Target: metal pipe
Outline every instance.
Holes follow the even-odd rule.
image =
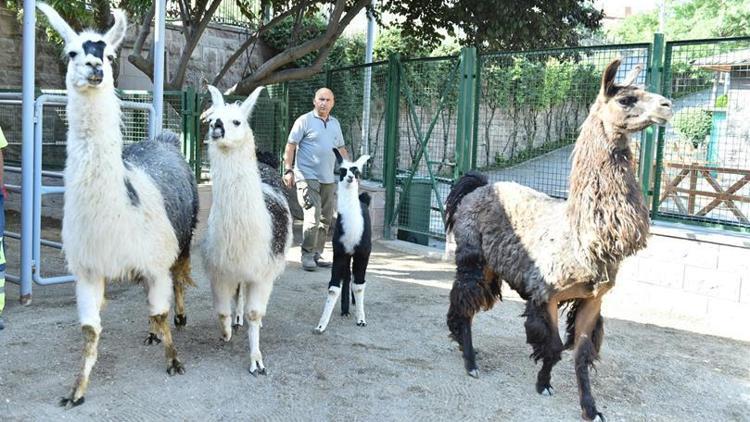
[[[362,128],[361,136],[360,155],[369,154],[369,140],[370,118],[371,90],[372,66],[365,67],[364,84]],[[375,35],[375,20],[373,15],[370,11],[366,11],[368,20],[367,29],[367,40],[365,54],[365,64],[372,64]],[[376,0],[371,0],[371,6],[373,10],[376,5]]]
[[[28,210],[21,214],[21,242],[20,294],[22,303],[27,304],[31,303],[32,269],[32,255],[33,249],[32,232],[33,216],[31,212],[33,201],[33,156],[34,126],[35,62],[35,32],[36,12],[34,0],[23,0],[23,21],[22,96],[22,210]]]
[[[162,128],[164,74],[165,56],[165,26],[166,0],[157,0],[155,12],[154,45],[153,89],[153,108],[155,113],[154,118],[149,126],[150,129],[149,138],[153,138],[157,132],[161,132]]]

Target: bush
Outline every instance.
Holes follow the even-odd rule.
[[[698,109],[686,109],[676,113],[671,123],[683,141],[690,142],[696,148],[705,141],[705,139],[710,133],[712,125],[712,112],[708,110]]]
[[[728,104],[728,95],[724,94],[720,96],[715,100],[715,108],[724,109],[726,109]]]

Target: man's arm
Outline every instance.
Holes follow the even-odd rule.
[[[296,149],[296,145],[291,143],[287,143],[285,149],[284,153],[283,166],[284,171],[283,180],[285,185],[289,188],[294,187],[295,180],[294,179],[293,169],[294,157]]]
[[[348,154],[347,150],[345,146],[340,146],[342,147],[338,147],[338,150],[344,159],[349,160]]]

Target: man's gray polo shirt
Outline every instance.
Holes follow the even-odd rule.
[[[295,180],[317,180],[321,183],[335,183],[334,168],[336,159],[332,149],[344,146],[344,140],[340,125],[337,119],[331,116],[325,122],[314,110],[301,116],[295,121],[288,138],[288,143],[298,145],[295,163]]]

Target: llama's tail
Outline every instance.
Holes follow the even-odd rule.
[[[359,195],[359,201],[363,203],[364,203],[368,208],[371,202],[371,196],[366,192],[364,192]]]
[[[169,131],[163,131],[157,135],[154,139],[154,141],[166,144],[171,145],[178,149],[181,147],[181,142],[179,136],[173,132]]]
[[[445,222],[446,232],[450,232],[452,229],[455,222],[455,213],[459,205],[464,197],[478,188],[488,184],[488,180],[486,176],[476,171],[468,171],[463,177],[458,180],[451,190],[446,200],[446,206],[445,210],[446,220]]]

